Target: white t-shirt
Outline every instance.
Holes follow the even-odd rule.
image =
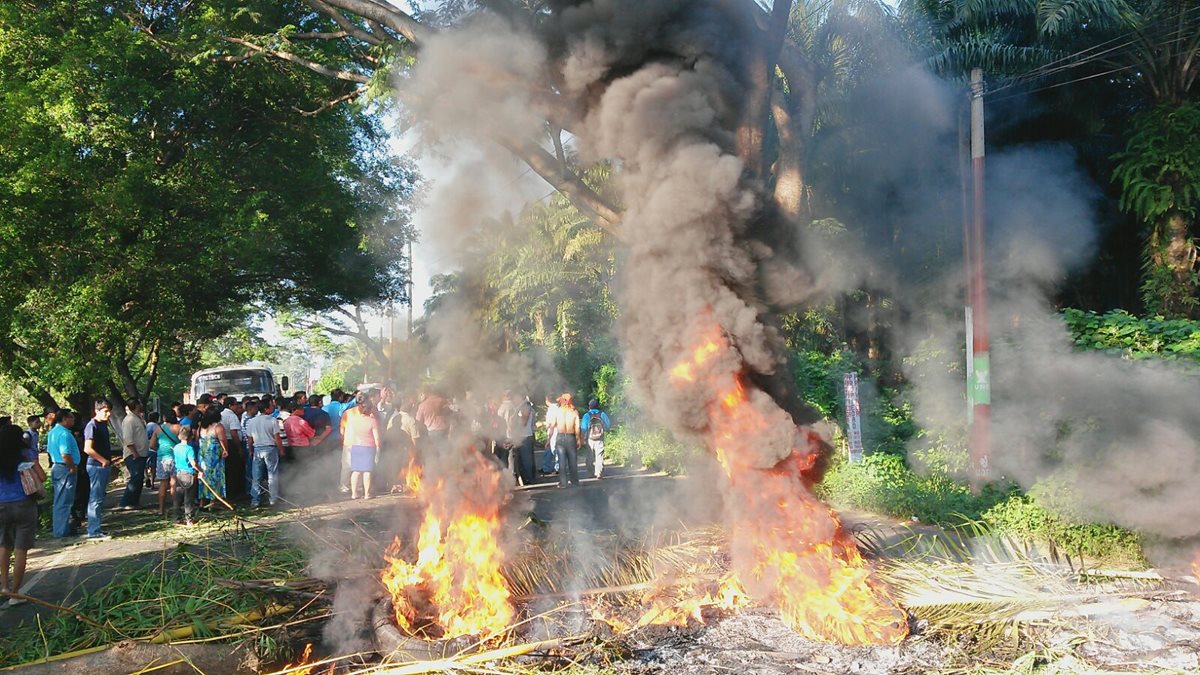
[[[278,433],[278,421],[272,416],[260,413],[248,421],[247,425],[247,431],[252,439],[254,447],[275,447],[275,437]]]
[[[241,433],[241,426],[237,414],[226,408],[221,411],[221,423],[225,428],[227,436],[231,439],[234,431]]]
[[[550,432],[548,441],[551,447],[555,447],[557,436],[557,430],[554,426],[557,420],[559,407],[558,403],[551,403],[548,407],[545,419],[545,423]]]

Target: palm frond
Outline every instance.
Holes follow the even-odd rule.
[[[1040,0],[1037,4],[1036,13],[1039,31],[1048,36],[1052,36],[1078,29],[1083,26],[1094,28],[1128,28],[1138,21],[1138,14],[1123,0]]]

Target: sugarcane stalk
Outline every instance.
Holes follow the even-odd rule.
[[[570,643],[584,638],[586,636],[579,635],[569,637],[540,641],[469,654],[455,658],[413,662],[379,671],[383,675],[418,675],[431,672],[447,670],[456,670],[466,666],[515,657],[546,649],[561,648]]]

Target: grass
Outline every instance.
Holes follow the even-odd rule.
[[[245,630],[220,623],[236,615],[254,612],[266,613],[278,600],[269,593],[231,589],[217,580],[291,579],[299,575],[307,562],[303,552],[286,544],[276,532],[266,529],[248,531],[228,529],[204,544],[180,544],[151,563],[127,566],[116,574],[110,583],[86,595],[71,608],[91,621],[92,625],[64,612],[10,629],[0,639],[0,666],[8,666],[103,645],[125,639],[150,640],[166,632],[202,639]]]

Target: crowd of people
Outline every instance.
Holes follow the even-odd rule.
[[[232,502],[248,500],[253,508],[277,507],[283,502],[281,461],[303,465],[323,459],[340,469],[336,482],[329,478],[329,492],[367,500],[384,491],[404,491],[403,473],[413,459],[428,453],[478,452],[495,462],[497,470],[511,472],[515,485],[534,485],[539,475],[558,474],[558,488],[579,484],[579,456],[582,451],[588,476],[604,476],[604,437],[613,424],[594,399],[581,412],[570,393],[548,398],[541,421],[530,397],[511,391],[487,400],[468,391],[453,400],[437,389],[404,396],[387,386],[349,393],[336,389],[326,397],[301,391],[289,396],[201,395],[194,404],[174,403],[164,411],[147,413],[141,401],[129,400],[117,424],[110,401],[97,400],[86,422],[74,410],[56,409],[28,417],[24,428],[0,416],[0,589],[14,594],[21,586],[27,552],[34,545],[38,526],[38,493],[32,486],[44,453],[49,463],[51,534],[57,538],[84,536],[90,541],[105,541],[105,498],[114,468],[124,468],[125,484],[116,509],[140,510],[145,489],[157,491],[157,514],[186,527],[195,523],[199,510],[234,509]],[[540,426],[545,436],[539,465],[537,435]]]

